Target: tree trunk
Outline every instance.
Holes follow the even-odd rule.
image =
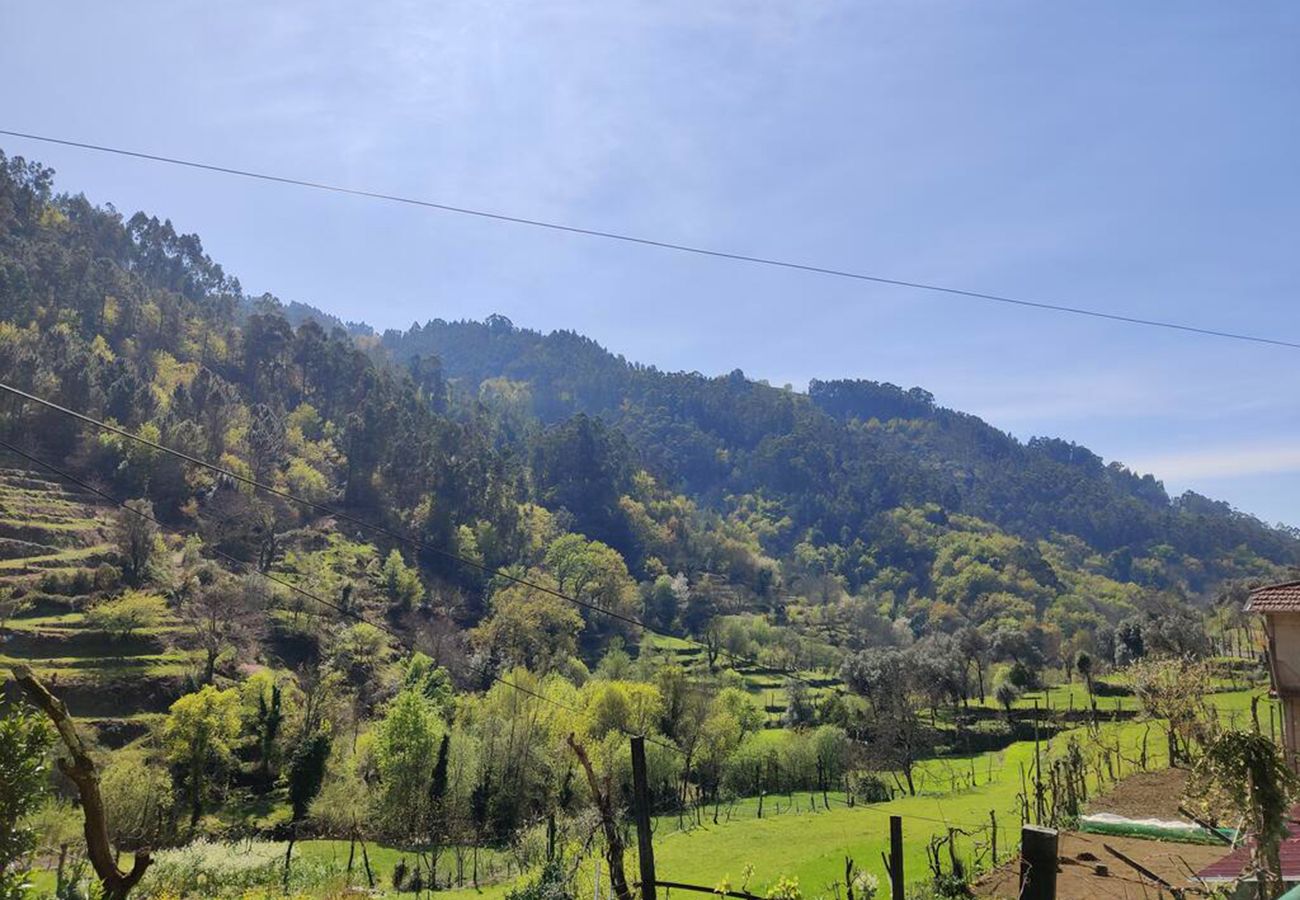
[[[614,811],[608,778],[603,791],[583,746],[570,734],[567,741],[583,768],[599,811],[607,845],[605,855],[608,866],[611,887],[617,900],[633,900],[624,869],[624,846]]]
[[[131,871],[124,873],[118,868],[109,836],[104,806],[99,786],[99,774],[87,748],[80,738],[65,705],[48,691],[27,666],[19,665],[12,668],[13,675],[29,699],[51,719],[71,758],[58,758],[57,766],[77,787],[82,803],[87,853],[93,868],[102,885],[105,900],[125,900],[152,862],[150,852],[147,848],[137,850]]]
[[[374,876],[368,859],[368,855],[365,841],[363,837],[360,843],[364,868],[365,868],[369,888],[373,890],[375,886]]]

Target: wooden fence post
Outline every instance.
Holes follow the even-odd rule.
[[[902,817],[897,815],[890,815],[890,849],[889,874],[891,881],[891,892],[892,900],[905,900],[905,890]]]
[[[996,867],[998,863],[998,838],[996,814],[996,810],[991,808],[990,813],[991,839],[991,853],[993,866]]]
[[[1055,900],[1058,862],[1058,833],[1055,829],[1029,825],[1022,827],[1021,843],[1020,900]]]
[[[631,741],[631,752],[633,772],[634,808],[638,842],[638,851],[642,900],[656,900],[656,878],[652,839],[648,789],[648,782],[644,740],[644,736],[632,736]]]

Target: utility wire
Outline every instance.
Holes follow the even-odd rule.
[[[379,629],[390,635],[408,652],[414,653],[419,649],[402,633],[386,623],[372,621],[360,613],[256,567],[215,547],[207,547],[212,554],[251,573],[318,603],[356,621]],[[0,447],[82,488],[136,516],[163,528],[168,527],[152,515],[129,505],[126,501],[116,498],[86,481],[0,438]],[[486,675],[494,682],[577,715],[582,715],[582,710],[541,694],[489,671]],[[683,755],[681,748],[650,736],[643,736],[647,742]],[[629,737],[638,736],[623,729],[618,729]]]
[[[456,563],[470,567],[492,577],[498,577],[517,585],[541,592],[588,610],[665,637],[686,641],[708,652],[715,652],[705,643],[692,638],[682,638],[664,629],[653,626],[635,617],[612,611],[536,582],[464,557],[379,525],[307,499],[133,433],[127,430],[47,400],[0,381],[0,389],[20,398],[36,403],[100,429],[123,437],[236,481],[314,510],[322,515],[346,522]],[[716,652],[730,662],[771,674],[780,675],[812,686],[806,678],[794,671],[766,666],[756,661],[719,648]]]
[[[484,219],[731,261],[797,271],[1015,306],[1088,317],[1122,323],[1295,349],[1300,349],[1299,342],[1108,312],[1094,309],[996,294],[775,258],[714,249],[624,233],[579,226],[357,188],[350,188],[328,183],[237,168],[0,128],[0,135],[240,177],[402,204]]]

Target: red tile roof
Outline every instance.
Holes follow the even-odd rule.
[[[1251,869],[1251,854],[1254,843],[1252,838],[1241,846],[1233,850],[1218,861],[1198,872],[1197,877],[1202,880],[1211,881],[1236,880]],[[1280,857],[1283,880],[1290,882],[1300,881],[1300,804],[1291,809],[1289,826],[1290,834],[1280,845]]]
[[[1300,581],[1291,582],[1263,587],[1251,592],[1245,607],[1246,611],[1261,612],[1279,612],[1300,611]]]

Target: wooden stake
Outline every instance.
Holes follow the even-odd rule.
[[[998,844],[997,846],[998,835],[996,815],[996,810],[992,809],[990,811],[991,839],[991,850],[993,867],[996,867],[998,863]]]
[[[904,861],[902,817],[897,815],[890,815],[890,857],[888,871],[891,882],[891,892],[892,900],[905,900]]]

